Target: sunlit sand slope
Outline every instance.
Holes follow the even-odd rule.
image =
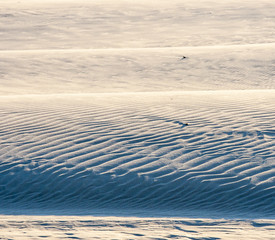
[[[83,1],[61,0],[57,1],[49,0],[0,0],[0,27],[1,31],[0,50],[15,49],[36,49],[107,48],[144,47],[173,47],[218,45],[239,44],[274,43],[274,33],[275,23],[274,19],[275,5],[274,1],[270,0],[255,1],[251,0],[225,0],[221,1],[205,0],[196,1],[188,0],[173,0],[145,1],[121,0],[113,1],[109,0]]]
[[[45,239],[118,239],[122,240],[135,239],[178,239],[191,240],[198,239],[202,240],[206,239],[213,240],[231,240],[235,238],[239,240],[253,239],[262,240],[274,240],[275,220],[233,220],[195,219],[139,218],[119,218],[109,217],[101,218],[97,217],[53,216],[15,216],[1,216],[0,225],[0,239],[24,239],[28,240]]]
[[[274,130],[275,118],[275,97],[274,90],[264,91],[240,91],[161,93],[70,95],[54,95],[15,97],[0,97],[0,139],[1,143],[0,156],[0,189],[1,211],[25,209],[55,209],[69,213],[94,213],[99,209],[128,209],[145,213],[146,209],[150,211],[170,210],[169,214],[187,214],[191,210],[194,217],[197,211],[202,214],[243,216],[274,217],[274,180],[275,134]]]
[[[237,46],[170,48],[152,49],[144,49],[80,50],[72,50],[18,51],[0,51],[1,64],[0,69],[0,95],[15,94],[78,93],[104,92],[157,91],[203,90],[227,90],[232,89],[236,90],[251,89],[275,89],[275,83],[274,79],[275,73],[275,44],[263,44],[259,45],[245,45]],[[187,58],[182,59],[183,55]]]

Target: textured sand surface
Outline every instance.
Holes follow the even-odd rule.
[[[178,239],[191,240],[198,239],[217,240],[222,239],[226,240],[237,239],[243,240],[250,239],[260,239],[270,240],[274,239],[275,225],[274,220],[228,220],[222,219],[218,220],[208,219],[178,219],[156,218],[127,218],[107,217],[101,218],[97,217],[47,216],[2,216],[0,222],[0,238],[3,239],[91,239],[119,239],[123,240],[130,239]]]
[[[34,0],[8,1],[0,0],[0,215],[0,239],[212,239],[271,239],[274,235],[275,197],[275,54],[275,3],[271,0],[257,2],[252,0],[198,1],[138,1],[126,0],[112,1]]]
[[[100,208],[118,209],[122,206],[131,209],[180,210],[184,212],[190,210],[206,210],[217,214],[226,212],[231,214],[235,212],[240,216],[258,214],[262,217],[274,215],[274,157],[275,135],[274,128],[275,96],[274,91],[252,91],[143,93],[76,95],[1,97],[1,167],[1,207],[14,208],[46,208],[51,206],[66,211],[75,209],[93,213],[93,209]]]

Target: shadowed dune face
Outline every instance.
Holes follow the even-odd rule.
[[[122,208],[138,212],[166,210],[171,214],[187,214],[191,210],[193,217],[198,212],[202,214],[225,214],[239,216],[260,216],[269,217],[274,216],[274,152],[275,142],[274,121],[274,91],[262,91],[248,92],[244,91],[240,93],[230,92],[213,93],[209,92],[196,92],[151,94],[120,94],[80,95],[27,97],[1,97],[0,138],[1,143],[0,158],[0,189],[1,213],[13,208],[13,212],[35,209],[54,209],[68,213],[96,213],[98,209],[114,209]]]

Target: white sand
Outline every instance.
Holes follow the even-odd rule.
[[[200,47],[170,48],[119,49],[73,50],[13,51],[0,51],[1,64],[0,69],[2,75],[0,95],[15,94],[31,94],[68,93],[121,92],[132,92],[196,90],[233,90],[256,89],[275,89],[274,71],[274,60],[275,44],[261,44],[259,45],[245,45],[221,47]],[[183,54],[187,59],[181,60]]]
[[[217,220],[211,219],[196,219],[140,218],[127,217],[123,218],[113,217],[87,217],[65,216],[1,216],[0,225],[0,238],[3,239],[126,239],[212,239],[223,239],[227,240],[236,239],[244,240],[249,239],[263,239],[272,240],[275,232],[275,225],[274,220],[251,220],[247,221],[241,220],[229,220],[221,219]]]
[[[265,0],[260,2],[227,0],[219,3],[215,1],[142,1],[138,3],[130,0],[110,1],[74,1],[70,0],[54,1],[6,1],[0,0],[0,215],[0,239],[211,239],[271,239],[275,234],[275,185],[275,130],[275,41],[274,0]]]

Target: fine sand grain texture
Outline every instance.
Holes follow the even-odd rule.
[[[143,218],[123,217],[125,218],[113,217],[97,217],[57,216],[2,216],[0,222],[0,239],[28,239],[32,240],[37,239],[118,239],[122,240],[137,239],[182,239],[186,240],[203,239],[218,240],[222,239],[226,240],[237,239],[241,240],[252,239],[263,239],[270,240],[274,239],[275,225],[275,220],[229,220],[221,219],[217,220],[213,219],[199,219]]]
[[[164,91],[231,90],[275,89],[275,83],[274,79],[275,73],[275,44],[262,44],[260,45],[245,45],[221,47],[194,47],[172,48],[112,49],[105,50],[101,49],[90,50],[80,49],[74,50],[10,51],[0,51],[1,64],[0,69],[1,82],[0,95],[7,95],[65,93],[91,93],[114,92],[141,92]],[[183,55],[188,57],[182,59]]]
[[[275,231],[275,47],[275,4],[273,0],[246,1],[226,0],[221,2],[208,0],[192,1],[173,0],[169,1],[97,0],[93,1],[53,0],[0,1],[0,239],[198,239],[202,240],[227,239],[274,239]]]

